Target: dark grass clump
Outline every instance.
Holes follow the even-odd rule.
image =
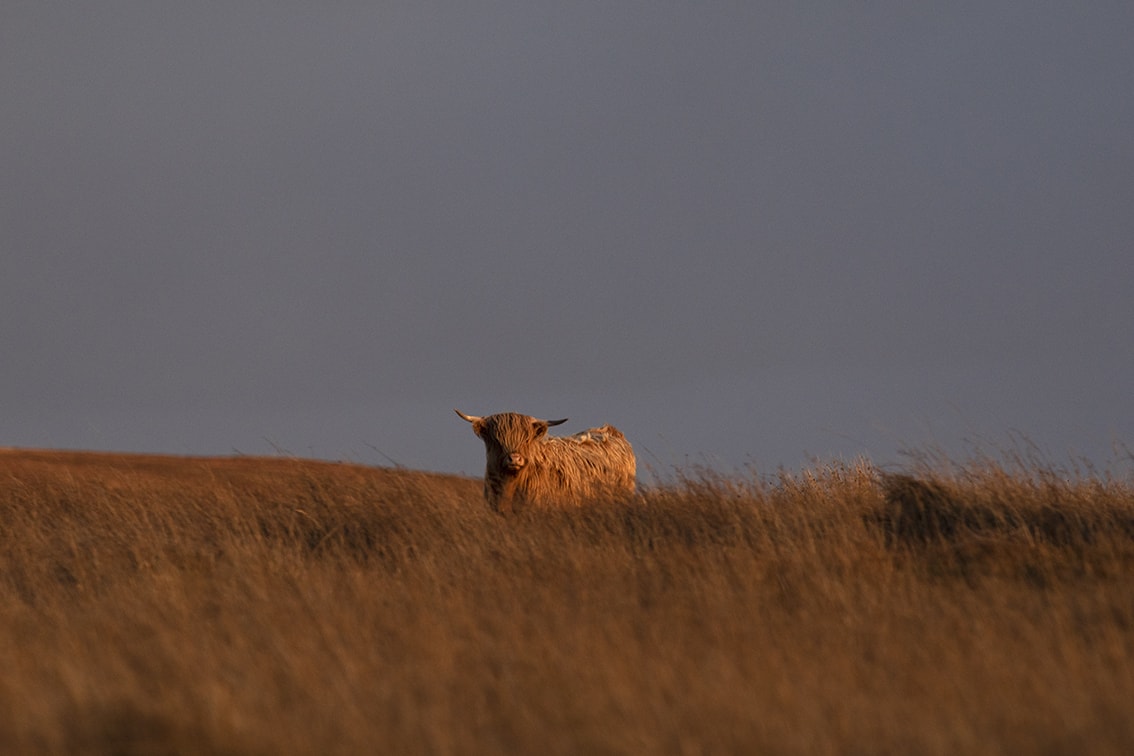
[[[1100,538],[1134,541],[1134,507],[1126,490],[1107,491],[1092,484],[1085,487],[1052,483],[1036,486],[1004,478],[967,485],[936,479],[924,479],[906,475],[887,475],[882,478],[885,508],[867,519],[884,533],[887,545],[914,547],[935,543],[990,538],[1021,537],[1033,542],[1060,547],[1078,547],[1090,545]]]
[[[882,505],[863,516],[868,527],[882,534],[885,547],[922,565],[932,575],[962,577],[968,581],[991,575],[1012,576],[1038,586],[1050,586],[1056,578],[1082,580],[1122,578],[1134,567],[1134,496],[1129,488],[1106,479],[1077,480],[1041,469],[1034,475],[1012,475],[988,463],[969,469],[959,476],[890,474],[881,476]]]

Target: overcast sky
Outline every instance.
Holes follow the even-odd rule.
[[[451,409],[571,418],[563,433],[610,421],[627,432],[644,466],[805,467],[813,458],[900,461],[902,450],[935,446],[960,457],[976,446],[1019,447],[1022,437],[1048,458],[1130,466],[1134,418],[1134,2],[548,2],[211,3],[7,1],[0,8],[0,445],[196,454],[277,453],[480,474],[484,448]]]

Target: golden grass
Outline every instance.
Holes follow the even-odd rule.
[[[1132,753],[1134,743],[1134,489],[1096,474],[1067,479],[1046,469],[1008,471],[994,464],[884,476],[867,464],[827,466],[768,479],[693,472],[636,500],[578,510],[492,515],[482,503],[479,480],[285,459],[205,459],[7,451],[0,458],[0,753],[512,753],[587,754],[812,753]]]

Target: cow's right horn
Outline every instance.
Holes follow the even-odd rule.
[[[466,415],[459,410],[455,409],[454,411],[462,418],[468,422],[475,423],[481,420],[482,418],[475,416]]]

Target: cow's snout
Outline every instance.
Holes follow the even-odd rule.
[[[505,468],[512,472],[516,472],[523,468],[526,463],[525,457],[518,453],[512,453],[507,455],[504,461]]]

